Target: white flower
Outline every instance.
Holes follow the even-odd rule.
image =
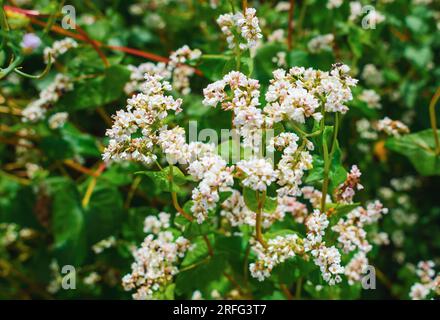
[[[49,127],[52,129],[56,129],[61,127],[64,126],[64,125],[68,118],[68,113],[66,112],[59,112],[54,114],[48,119]]]
[[[262,158],[253,158],[249,160],[242,160],[237,164],[237,168],[244,173],[245,177],[242,181],[243,185],[257,191],[265,191],[270,184],[276,179],[276,172],[275,172],[272,164]]]
[[[400,137],[402,133],[403,134],[409,133],[409,129],[405,124],[398,120],[391,120],[390,118],[386,117],[376,123],[376,128],[378,131],[382,131],[389,135],[391,135],[395,137]]]
[[[52,62],[59,56],[65,53],[70,49],[78,47],[78,43],[74,40],[70,38],[66,38],[58,41],[55,41],[52,45],[52,47],[48,47],[44,49],[44,57],[45,63],[49,63],[49,55],[51,56],[52,60]]]
[[[153,216],[147,216],[144,221],[144,227],[143,231],[147,233],[150,233],[157,234],[164,229],[166,229],[170,227],[170,214],[169,214],[165,212],[160,212],[158,216],[159,217]]]
[[[382,107],[381,103],[380,102],[380,96],[373,90],[363,90],[361,94],[359,96],[359,100],[360,100],[366,103],[369,108],[376,109],[381,109]]]
[[[311,39],[308,43],[307,46],[310,52],[313,53],[318,53],[322,51],[332,51],[332,48],[334,40],[334,35],[332,34],[328,34],[324,35],[320,35]]]
[[[345,267],[345,275],[347,276],[348,282],[352,286],[355,282],[359,282],[361,280],[368,265],[368,260],[365,253],[361,251],[361,252],[356,253],[352,259],[350,261]]]
[[[365,81],[367,85],[374,86],[380,86],[384,83],[384,79],[382,73],[378,70],[376,66],[372,64],[366,64],[363,69],[361,76],[361,78]]]
[[[238,12],[234,15],[235,14],[225,14],[218,17],[217,22],[221,28],[222,32],[226,35],[229,48],[233,49],[236,48],[238,41],[238,47],[242,50],[255,47],[258,40],[262,38],[261,30],[259,26],[259,22],[256,16],[256,10],[253,8],[247,8],[244,15],[242,12]],[[245,42],[240,39],[236,39],[234,35],[234,30],[238,31]]]
[[[146,237],[140,247],[135,250],[133,254],[135,260],[131,266],[131,273],[124,276],[122,280],[122,285],[126,291],[136,289],[136,293],[133,294],[133,298],[138,300],[145,299],[154,299],[154,293],[171,282],[173,278],[179,271],[176,265],[178,261],[182,258],[189,247],[189,241],[181,236],[175,239],[171,232],[167,231],[158,233],[156,239],[152,233]]]
[[[252,247],[252,249],[257,255],[257,260],[249,265],[249,269],[253,277],[261,281],[269,277],[274,267],[284,262],[288,259],[295,256],[297,252],[302,254],[303,250],[300,240],[296,234],[290,234],[285,236],[278,236],[267,241],[267,247],[263,246],[260,242],[256,242]]]
[[[333,9],[338,8],[343,4],[343,0],[328,0],[327,3],[326,7],[329,9]]]

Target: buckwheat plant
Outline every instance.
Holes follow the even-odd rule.
[[[222,14],[217,21],[226,36],[231,55],[237,55],[236,69],[225,73],[220,79],[209,84],[203,90],[203,105],[212,113],[216,107],[231,115],[230,129],[235,131],[240,139],[227,141],[226,145],[237,144],[241,156],[236,162],[220,153],[223,144],[187,141],[185,128],[179,124],[177,114],[183,111],[184,101],[171,93],[189,90],[189,79],[182,80],[181,74],[190,75],[195,71],[187,62],[201,57],[201,52],[185,46],[172,54],[168,66],[147,64],[132,69],[132,76],[126,92],[140,91],[127,100],[127,107],[115,113],[113,127],[106,132],[110,139],[102,158],[108,162],[135,161],[146,165],[146,170],[139,173],[150,177],[169,193],[174,212],[146,217],[144,228],[147,235],[140,247],[133,250],[134,261],[131,273],[123,277],[124,289],[134,291],[133,297],[137,299],[163,298],[174,281],[182,281],[191,269],[204,268],[202,272],[218,272],[214,265],[221,263],[218,279],[225,278],[238,288],[238,298],[251,298],[262,281],[267,281],[289,296],[289,286],[295,281],[300,288],[303,277],[327,286],[354,285],[359,282],[368,263],[368,254],[372,249],[368,232],[387,211],[378,200],[364,204],[355,201],[356,193],[362,189],[360,169],[354,164],[348,173],[342,165],[338,134],[344,114],[350,111],[348,105],[353,98],[352,89],[358,83],[347,64],[335,63],[330,70],[320,70],[298,66],[274,70],[270,81],[263,84],[252,78],[252,71],[245,72],[239,57],[256,44],[261,35],[255,8],[246,8],[244,13]],[[244,265],[238,268],[226,257]],[[232,241],[238,245],[225,248]],[[336,8],[339,2],[329,2]]]

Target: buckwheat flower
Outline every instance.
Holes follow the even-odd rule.
[[[344,274],[344,267],[340,265],[341,261],[341,256],[339,252],[336,247],[332,246],[327,248],[323,242],[318,247],[312,250],[311,253],[314,258],[314,263],[319,267],[322,274],[323,279],[330,285],[334,285],[342,281],[341,275]]]
[[[434,269],[435,263],[431,260],[427,260],[429,261],[421,261],[417,264],[417,268],[416,273],[419,277],[421,279],[422,283],[426,283],[431,282],[435,275],[435,271]]]
[[[192,295],[191,300],[203,300],[203,298],[202,294],[199,290],[195,290],[197,291],[194,291]]]
[[[52,129],[57,129],[63,126],[66,122],[68,118],[68,113],[66,112],[59,112],[54,114],[48,119],[48,121],[49,127]]]
[[[359,100],[360,100],[366,103],[369,108],[376,109],[381,109],[382,107],[381,103],[380,102],[380,96],[373,90],[363,90],[359,96]]]
[[[284,29],[276,29],[278,30],[274,30],[268,37],[267,42],[272,42],[276,43],[277,42],[284,43],[285,39],[285,34]]]
[[[365,119],[361,119],[356,122],[356,130],[361,138],[367,140],[375,140],[379,137],[377,133],[374,129],[370,121],[369,120],[364,118]]]
[[[41,40],[36,34],[32,33],[26,33],[23,37],[23,39],[21,43],[21,46],[25,52],[31,52],[36,49],[41,45]]]
[[[52,45],[52,47],[48,47],[44,49],[44,57],[45,63],[49,63],[49,54],[51,57],[52,61],[56,60],[59,56],[65,53],[69,50],[78,46],[78,43],[74,40],[70,38],[66,38],[58,41],[55,41]]]
[[[363,252],[357,252],[350,261],[345,267],[345,276],[347,277],[348,281],[349,284],[352,285],[357,282],[361,281],[365,271],[368,266],[368,260],[365,253]]]
[[[399,137],[403,134],[405,134],[409,133],[409,129],[405,124],[398,120],[391,120],[390,118],[386,117],[383,119],[378,121],[376,125],[376,129],[380,132],[384,132],[389,135],[391,135],[395,137]]]
[[[372,64],[366,64],[363,69],[361,76],[361,77],[365,82],[367,85],[374,86],[380,86],[384,83],[384,79],[382,73],[378,70],[376,66]]]
[[[363,227],[353,223],[350,219],[346,220],[341,218],[336,225],[332,226],[332,231],[333,231],[339,234],[337,240],[344,253],[348,253],[358,249],[362,252],[367,252],[371,251],[372,247],[368,242],[366,238],[367,234]]]
[[[359,17],[362,15],[362,9],[363,7],[361,2],[357,1],[351,1],[349,4],[350,8],[350,12],[349,21],[354,21]]]
[[[161,144],[163,147],[166,142],[164,137],[157,136],[158,132],[164,132],[160,124],[168,115],[168,111],[181,112],[182,99],[175,99],[171,96],[165,93],[171,90],[171,85],[158,74],[155,75],[145,74],[146,81],[141,86],[142,92],[135,95],[131,98],[127,100],[127,111],[123,110],[119,110],[113,117],[114,121],[112,128],[107,130],[106,134],[110,139],[109,144],[104,151],[103,157],[104,161],[136,161],[150,164],[157,159],[153,149],[155,145]],[[135,133],[141,136],[133,137]]]
[[[332,34],[327,34],[323,35],[320,35],[313,38],[308,42],[307,46],[310,52],[313,53],[318,53],[324,51],[332,51],[332,49],[334,41],[334,35]]]
[[[242,36],[247,42],[247,44],[240,44],[240,47],[242,50],[253,47],[256,45],[258,39],[262,38],[261,30],[259,26],[259,22],[256,16],[256,10],[253,8],[246,8],[244,16],[240,11],[236,15],[236,24],[240,31]]]
[[[137,291],[133,294],[133,298],[138,300],[149,299],[153,299],[155,293],[159,291],[172,281],[173,277],[179,272],[177,264],[189,248],[189,241],[182,237],[175,238],[171,232],[168,231],[164,232],[160,232],[156,237],[152,234],[148,235],[144,240],[140,247],[133,251],[133,256],[135,260],[131,266],[131,272],[123,277],[122,282],[124,288],[127,292],[134,289]]]
[[[360,179],[361,173],[357,166],[353,165],[344,183],[338,186],[338,187],[335,191],[335,198],[337,202],[348,203],[352,203],[355,192],[363,189],[363,187],[360,183]]]
[[[191,208],[192,213],[196,216],[198,223],[202,223],[207,217],[209,211],[215,208],[220,199],[219,192],[228,190],[233,184],[233,177],[232,172],[235,167],[227,167],[227,163],[219,156],[215,154],[208,154],[199,159],[189,164],[188,171],[196,181],[200,181],[198,186],[192,191],[192,197],[193,205]]]
[[[146,233],[160,234],[158,233],[164,230],[162,229],[166,229],[170,227],[170,214],[169,214],[165,212],[160,212],[158,216],[147,216],[144,221],[144,226],[143,231]]]
[[[261,30],[259,26],[259,22],[256,16],[256,10],[253,8],[247,8],[244,15],[242,12],[237,12],[235,15],[231,14],[225,14],[218,17],[217,22],[221,28],[222,32],[226,35],[229,48],[232,49],[236,48],[238,42],[238,47],[242,50],[255,47],[258,40],[262,38]],[[234,31],[240,33],[242,39],[236,39],[234,35]]]
[[[270,81],[270,85],[265,97],[268,103],[264,109],[265,114],[267,114],[270,120],[270,124],[282,121],[286,119],[292,120],[297,122],[304,123],[306,118],[311,116],[315,117],[316,113],[315,112],[319,105],[318,100],[307,90],[297,84],[295,77],[291,73],[293,70],[287,74],[285,70],[279,69],[273,72],[274,79]]]
[[[46,113],[45,104],[45,102],[41,100],[35,100],[30,103],[27,107],[22,110],[22,121],[25,122],[36,122],[39,120],[43,119]]]
[[[279,67],[286,67],[287,65],[286,56],[286,52],[282,51],[278,52],[277,52],[276,56],[271,60]]]
[[[251,247],[257,256],[256,261],[248,266],[251,273],[251,276],[260,281],[264,281],[265,279],[270,277],[273,268],[298,254],[302,253],[303,251],[301,240],[296,234],[292,234],[284,236],[278,236],[267,241],[267,246],[265,247],[258,242],[257,242]]]
[[[371,10],[367,15],[365,18],[368,21],[369,25],[374,26],[381,23],[385,21],[385,16],[378,11],[376,10]]]
[[[222,210],[221,210],[220,214],[227,219],[231,226],[236,227],[244,225],[248,225],[254,227],[256,223],[256,213],[249,209],[246,205],[243,197],[240,192],[236,190],[232,190],[232,195],[225,200],[221,205]],[[286,208],[279,205],[275,212],[269,213],[262,211],[262,227],[266,229],[270,227],[274,222],[283,220],[285,215],[285,210]]]
[[[311,169],[313,160],[311,154],[307,151],[296,150],[296,144],[290,143],[284,150],[280,160],[277,165],[277,184],[283,187],[277,190],[279,196],[287,195],[292,196],[299,196],[301,193],[299,187],[302,183],[302,179],[305,171]]]
[[[88,286],[92,286],[99,282],[101,279],[101,278],[98,273],[94,272],[90,272],[85,278],[84,276],[83,282]]]
[[[219,26],[220,26],[221,30],[226,37],[227,42],[230,49],[234,49],[236,45],[234,35],[232,30],[236,27],[235,26],[234,15],[229,13],[228,14],[224,14],[219,16],[216,21]]]
[[[57,74],[52,82],[45,88],[40,92],[38,99],[32,102],[23,110],[22,114],[23,116],[22,121],[27,122],[35,122],[44,118],[46,112],[53,104],[57,102],[62,95],[67,92],[73,90],[73,84],[70,78],[62,74]]]
[[[249,160],[242,160],[237,163],[237,168],[244,174],[244,178],[242,181],[243,185],[257,191],[265,191],[270,184],[275,181],[276,177],[276,173],[274,169],[272,164],[266,160],[262,158],[253,158]]]
[[[412,300],[422,300],[426,298],[429,295],[430,291],[426,286],[420,283],[416,283],[411,287],[409,295]]]
[[[167,68],[165,63],[158,63],[156,64],[149,62],[138,65],[140,66],[136,66],[130,65],[127,67],[131,73],[130,74],[130,79],[124,87],[124,93],[129,94],[135,92],[139,92],[141,89],[141,85],[145,80],[145,74],[155,75],[156,74],[160,75],[164,79],[171,79],[171,73]]]
[[[277,3],[275,7],[275,11],[281,12],[282,11],[288,11],[290,9],[290,5],[289,1],[281,1]]]
[[[169,131],[166,126],[160,129],[158,137],[158,144],[161,148],[166,157],[169,164],[174,164],[178,163],[182,164],[186,164],[188,160],[189,156],[188,146],[186,143],[185,135],[185,131],[182,127],[177,126],[170,130]]]
[[[189,79],[194,73],[194,68],[187,65],[187,63],[197,61],[201,56],[201,51],[197,49],[192,50],[186,45],[182,47],[171,53],[169,62],[168,63],[167,69],[172,75],[172,85],[175,90],[185,95],[190,93],[190,84]]]
[[[278,201],[278,203],[276,211],[279,211],[285,213],[291,214],[294,219],[297,223],[304,223],[306,218],[308,214],[307,206],[304,204],[298,201],[295,197],[288,196],[284,196],[282,197],[278,197],[277,203]]]
[[[221,209],[220,215],[226,218],[233,227],[244,225],[248,225],[255,226],[255,218],[256,214],[251,211],[246,205],[243,197],[240,192],[236,190],[232,190],[232,195],[225,200],[221,205],[222,211]]]
[[[388,234],[385,232],[377,232],[372,235],[372,242],[377,245],[381,246],[382,245],[389,245],[390,242]]]
[[[309,200],[310,203],[314,209],[319,209],[321,205],[322,193],[322,192],[318,190],[311,186],[306,186],[301,188],[301,192],[304,198],[304,199]],[[329,195],[327,193],[326,199],[326,203],[332,203],[332,201]]]
[[[110,237],[103,239],[92,246],[92,250],[93,250],[95,254],[99,254],[103,252],[104,250],[114,246],[116,244],[116,240],[114,236],[110,236]]]
[[[320,244],[322,242],[322,238],[325,233],[325,229],[329,226],[329,222],[325,213],[321,213],[319,210],[315,209],[312,214],[307,217],[305,223],[307,230],[307,237],[304,242],[304,246],[306,251],[312,250],[315,246]]]
[[[327,3],[326,7],[329,9],[333,9],[338,8],[343,4],[343,0],[328,0]]]

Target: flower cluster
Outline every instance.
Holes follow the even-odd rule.
[[[130,80],[126,84],[124,88],[125,93],[129,94],[140,91],[142,83],[145,81],[145,74],[156,75],[160,75],[163,79],[167,79],[171,78],[171,75],[167,68],[165,63],[158,63],[156,64],[149,62],[143,63],[136,67],[137,66],[130,65],[127,67],[131,73],[130,74]]]
[[[256,253],[257,257],[256,261],[248,266],[252,276],[262,282],[266,278],[270,277],[273,268],[298,254],[303,253],[303,248],[301,240],[296,234],[290,234],[285,236],[278,236],[272,239],[269,239],[265,246],[258,242],[257,242],[252,246],[252,250]]]
[[[152,149],[157,143],[157,134],[161,126],[162,120],[166,118],[170,110],[175,111],[177,113],[181,111],[182,99],[175,99],[171,96],[164,94],[171,89],[171,85],[165,81],[161,82],[162,78],[158,75],[150,75],[146,74],[146,81],[142,86],[142,92],[127,100],[127,111],[119,110],[114,117],[114,123],[111,129],[107,130],[106,135],[110,137],[109,145],[104,152],[103,157],[105,161],[111,160],[115,161],[134,160],[148,164],[154,162],[157,158]],[[139,137],[133,136],[136,133],[141,133]]]
[[[163,229],[166,229],[170,227],[170,214],[169,214],[165,212],[160,212],[158,216],[159,217],[153,216],[147,216],[144,221],[144,227],[143,231],[146,233],[150,233],[157,234]]]
[[[264,117],[259,107],[260,86],[258,81],[247,77],[243,74],[236,71],[232,71],[226,75],[220,80],[208,85],[203,91],[204,96],[203,105],[215,107],[220,104],[223,110],[232,110],[234,114],[233,124],[237,131],[244,139],[244,146],[258,149],[261,140],[262,130],[264,123]]]
[[[337,202],[348,203],[352,203],[354,195],[356,190],[362,190],[363,186],[360,183],[360,179],[361,173],[357,166],[353,165],[344,183],[339,186],[335,191],[335,198]]]
[[[409,133],[409,129],[405,124],[398,120],[393,120],[387,117],[383,119],[378,121],[376,125],[377,130],[380,131],[384,132],[389,135],[391,135],[395,137],[399,137],[403,134]]]
[[[272,164],[266,160],[262,158],[253,158],[249,160],[243,160],[238,163],[237,168],[244,174],[244,178],[242,181],[243,185],[257,191],[265,191],[270,184],[274,181],[276,177],[276,173],[273,168]]]
[[[304,171],[312,168],[312,157],[309,152],[298,147],[296,142],[298,138],[294,133],[281,133],[279,136],[275,137],[273,143],[275,148],[284,148],[283,153],[277,167],[277,183],[282,187],[277,190],[278,196],[297,196],[301,194],[299,186],[302,182]]]
[[[73,90],[73,84],[70,78],[62,74],[57,74],[53,82],[49,84],[46,88],[41,91],[38,99],[32,102],[22,111],[23,121],[26,122],[36,122],[44,118],[46,112],[53,104],[57,102],[62,95],[67,92]]]
[[[256,213],[249,209],[246,205],[243,197],[240,192],[236,190],[232,190],[232,195],[227,198],[221,205],[222,211],[219,213],[228,220],[231,226],[235,227],[244,225],[255,226],[256,222]],[[277,199],[283,203],[279,203],[275,212],[271,213],[265,212],[263,209],[262,216],[262,228],[269,228],[274,222],[283,220],[286,212],[291,212],[293,216],[295,214],[293,204],[287,201],[286,197]]]
[[[216,154],[208,154],[189,164],[188,172],[198,181],[200,181],[198,186],[192,191],[192,196],[193,204],[191,210],[197,219],[198,223],[202,223],[207,217],[209,210],[214,209],[217,203],[220,199],[219,191],[228,191],[229,187],[233,185],[233,177],[232,172],[235,167],[228,167],[226,161]]]
[[[308,43],[307,46],[310,52],[315,54],[320,52],[323,51],[332,51],[332,48],[334,40],[334,35],[332,34],[328,34],[324,35],[320,35],[311,39]]]
[[[381,109],[382,107],[381,103],[380,102],[380,96],[373,90],[363,90],[359,96],[359,100],[360,100],[366,103],[369,108],[376,109]]]
[[[49,127],[52,129],[56,129],[62,127],[66,122],[68,118],[68,113],[66,112],[59,112],[54,114],[48,119],[48,121]]]
[[[379,86],[383,84],[384,80],[384,78],[381,72],[382,71],[379,71],[375,65],[371,64],[366,64],[363,69],[361,76],[361,77],[365,82],[368,85],[375,86]]]
[[[304,241],[304,246],[305,252],[310,252],[314,258],[314,263],[319,267],[323,277],[323,279],[331,285],[338,283],[342,280],[340,275],[344,273],[344,267],[340,266],[341,260],[341,254],[335,246],[327,247],[323,238],[325,234],[325,230],[328,226],[329,222],[325,213],[322,213],[318,210],[314,210],[312,214],[306,218],[305,224],[307,229],[307,237]]]
[[[190,93],[190,87],[189,78],[195,73],[194,68],[187,65],[187,63],[199,59],[201,55],[201,51],[197,49],[192,50],[186,45],[173,52],[170,56],[170,60],[167,67],[168,71],[171,73],[172,79],[172,85],[175,90],[180,92],[185,95]]]
[[[52,45],[52,47],[48,47],[44,49],[44,57],[45,63],[49,63],[49,55],[51,58],[53,62],[56,58],[65,53],[69,50],[78,46],[78,43],[74,40],[70,38],[66,38],[58,41],[55,41]]]
[[[268,103],[264,109],[273,123],[279,122],[283,120],[292,120],[298,122],[303,123],[307,117],[313,116],[314,119],[318,121],[322,118],[322,114],[318,110],[321,101],[325,101],[324,106],[326,112],[339,112],[344,113],[349,109],[344,104],[352,99],[351,87],[356,85],[357,80],[352,78],[348,75],[349,67],[341,64],[335,64],[330,72],[324,72],[319,70],[307,69],[300,67],[291,68],[288,73],[281,69],[274,71],[274,78],[271,83],[266,94],[266,100]]]
[[[349,284],[352,285],[357,282],[359,282],[362,278],[363,274],[364,274],[369,262],[365,252],[361,251],[358,251],[353,257],[350,261],[345,267],[345,276],[347,277],[348,281]]]
[[[412,300],[419,300],[426,299],[430,295],[440,295],[440,274],[436,274],[434,269],[435,265],[433,261],[422,261],[418,263],[416,273],[420,280],[420,282],[415,283],[411,288],[409,294]]]
[[[345,219],[341,218],[331,229],[339,234],[339,235],[337,240],[341,246],[344,253],[348,253],[358,249],[363,252],[367,253],[373,248],[366,239],[367,233],[364,229],[365,226],[378,221],[382,216],[389,211],[378,201],[368,204],[367,209],[359,207],[349,212]]]
[[[138,300],[149,299],[153,298],[154,293],[158,291],[164,286],[172,281],[173,277],[178,273],[177,262],[182,258],[189,247],[189,241],[181,236],[175,239],[172,233],[168,231],[158,233],[156,238],[153,234],[148,235],[144,240],[139,248],[134,251],[133,254],[135,260],[131,267],[132,272],[123,277],[122,282],[124,289],[128,291],[136,288],[136,293],[133,294],[133,298]]]
[[[222,32],[226,35],[229,48],[233,49],[238,46],[242,50],[248,49],[256,46],[258,40],[262,38],[261,30],[259,26],[259,22],[256,16],[256,10],[253,8],[246,8],[244,16],[242,12],[238,12],[235,14],[230,13],[221,15],[217,20],[218,25],[221,27]],[[239,33],[245,42],[242,41],[234,36],[235,31]]]

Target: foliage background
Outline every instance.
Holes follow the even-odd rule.
[[[121,289],[120,278],[130,270],[131,258],[130,248],[144,240],[142,226],[145,217],[163,210],[172,212],[169,196],[150,178],[132,174],[144,168],[135,164],[103,166],[100,153],[106,144],[105,131],[109,126],[109,116],[125,105],[124,85],[129,79],[128,64],[138,65],[150,59],[103,47],[110,66],[106,68],[97,52],[86,40],[62,56],[43,79],[32,79],[11,75],[0,80],[0,265],[0,298],[95,298],[128,299],[131,295]],[[348,4],[336,10],[325,9],[325,0],[295,1],[293,43],[290,51],[284,43],[265,43],[259,48],[253,61],[253,75],[266,87],[275,67],[272,58],[280,51],[287,51],[288,66],[298,65],[328,70],[335,61],[347,63],[357,72],[371,62],[382,71],[385,81],[381,86],[369,85],[362,81],[359,88],[374,88],[381,96],[382,110],[372,110],[356,98],[343,122],[340,142],[344,164],[358,164],[363,173],[362,182],[366,189],[357,197],[361,200],[381,198],[391,210],[379,227],[390,235],[392,242],[375,252],[371,263],[378,269],[377,290],[343,287],[319,292],[306,282],[301,295],[305,298],[394,298],[407,299],[410,286],[416,281],[413,267],[419,260],[440,260],[440,202],[436,191],[440,181],[439,158],[432,151],[424,152],[420,145],[435,148],[431,132],[406,140],[389,139],[384,136],[372,141],[362,141],[355,122],[363,118],[374,120],[388,116],[393,119],[402,119],[414,133],[430,128],[428,105],[440,82],[440,62],[439,3],[417,5],[408,0],[397,0],[389,5],[377,0],[371,3],[387,17],[375,30],[364,30],[359,23],[348,22]],[[168,57],[170,52],[186,44],[207,54],[219,54],[226,50],[226,44],[215,21],[219,14],[230,11],[230,4],[223,0],[215,10],[205,1],[116,1],[70,1],[76,10],[78,24],[90,38],[108,45],[137,49],[149,57]],[[37,0],[20,7],[39,11],[42,16],[24,16],[7,10],[11,31],[2,30],[2,35],[18,46],[25,32],[36,32],[45,44],[25,57],[22,68],[32,75],[43,71],[42,49],[63,36],[58,30],[48,32],[37,21],[48,22],[61,5],[57,1]],[[194,290],[199,289],[206,293],[213,289],[221,290],[231,285],[221,274],[226,264],[241,265],[244,258],[233,253],[242,250],[243,244],[235,238],[224,238],[216,242],[216,249],[222,249],[225,254],[205,267],[183,273],[177,277],[175,290],[165,298],[190,298]],[[230,120],[220,110],[204,108],[201,103],[201,90],[234,66],[226,58],[215,57],[203,59],[197,67],[204,75],[191,78],[192,93],[184,99],[184,111],[177,120],[185,125],[190,120],[198,120],[199,128],[226,128]],[[75,88],[60,99],[51,112],[68,111],[69,122],[59,130],[49,130],[46,121],[33,125],[22,122],[13,110],[22,110],[60,71],[76,79]],[[276,29],[287,30],[288,13],[275,11],[276,1],[252,1],[265,22],[262,27],[265,38]],[[77,289],[52,292],[46,288],[59,277],[54,261],[60,266],[72,263],[78,270]],[[32,128],[32,146],[25,151],[28,160],[41,166],[34,177],[29,177],[24,164],[14,166],[22,128]],[[336,36],[334,50],[315,54],[307,51],[307,43],[314,35],[332,33]],[[414,176],[417,185],[407,190],[394,190],[391,197],[383,198],[384,187],[397,189],[390,185],[391,179]],[[285,298],[269,281],[261,284],[256,298],[274,299]],[[113,236],[116,244],[98,255],[91,249],[95,243]],[[408,224],[395,218],[395,211],[415,215],[415,222]],[[93,285],[85,284],[84,278],[96,271],[102,279]],[[305,269],[292,274],[280,272],[279,276],[294,277],[287,283],[294,283]],[[0,52],[0,61],[4,68],[8,61],[8,51]],[[19,6],[19,1],[6,1],[6,5]],[[132,13],[138,4],[143,8],[139,14]],[[59,25],[61,16],[53,16],[55,25]],[[19,230],[33,229],[31,236]]]

